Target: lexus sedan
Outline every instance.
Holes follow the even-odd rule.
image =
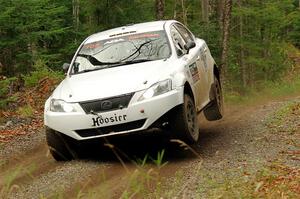
[[[70,64],[64,64],[63,68],[66,73],[66,77],[57,87],[45,103],[44,116],[44,122],[46,129],[46,138],[52,156],[58,161],[75,159],[77,151],[81,150],[74,143],[97,138],[124,134],[141,133],[153,128],[167,128],[171,135],[188,143],[198,142],[199,134],[199,126],[197,116],[202,110],[208,121],[221,119],[223,114],[223,99],[218,68],[205,41],[194,36],[192,32],[182,24],[174,20],[158,21],[129,25],[93,34],[84,40],[76,52]]]

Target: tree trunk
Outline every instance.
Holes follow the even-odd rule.
[[[220,67],[221,75],[221,79],[222,83],[225,83],[225,79],[228,62],[228,56],[229,42],[230,24],[231,15],[232,5],[232,0],[225,0],[224,8],[223,19],[222,44],[221,64]]]
[[[219,25],[219,27],[222,31],[223,27],[223,21],[224,5],[224,0],[218,0],[217,5],[217,14]]]
[[[106,0],[106,8],[105,21],[106,27],[110,27],[109,21],[110,17],[110,12],[109,12],[111,8],[110,7],[109,0]]]
[[[159,20],[163,19],[164,15],[164,6],[165,8],[164,0],[156,0],[156,7],[155,5],[156,9],[156,19]]]
[[[209,21],[209,0],[202,0],[202,6],[201,4],[202,10],[202,21],[208,23]]]
[[[187,9],[185,7],[185,0],[181,0],[182,12],[182,18],[184,25],[187,25]]]
[[[174,6],[173,15],[173,19],[177,19],[177,0],[174,0]]]
[[[173,18],[174,19],[180,21],[184,24],[187,25],[187,10],[185,6],[185,0],[174,0]]]
[[[244,50],[244,46],[242,42],[244,40],[243,27],[243,18],[241,14],[238,18],[239,28],[239,40],[241,41],[240,45],[238,61],[240,69],[241,75],[241,79],[243,87],[246,87],[247,85],[247,78],[246,73],[247,71],[246,66],[244,62],[245,53]],[[241,0],[238,0],[238,5],[240,9],[242,6]]]
[[[78,31],[79,27],[79,0],[72,0],[73,16],[73,23],[76,31]]]

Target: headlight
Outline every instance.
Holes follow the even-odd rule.
[[[67,113],[71,112],[75,112],[75,109],[71,103],[68,103],[62,100],[54,99],[52,99],[50,103],[50,111],[57,112],[67,112]]]
[[[171,79],[168,79],[157,83],[153,85],[143,93],[143,94],[139,99],[138,101],[143,101],[141,100],[152,98],[152,97],[160,95],[169,91],[173,88],[170,87],[172,87],[171,83]]]

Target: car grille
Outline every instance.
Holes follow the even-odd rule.
[[[86,113],[90,113],[91,111],[96,112],[103,112],[108,111],[125,108],[127,107],[133,95],[133,93],[131,93],[129,94],[123,95],[105,99],[97,100],[82,102],[79,103],[83,109]]]
[[[122,124],[115,125],[111,126],[96,128],[89,129],[75,130],[75,131],[79,136],[84,137],[89,137],[93,136],[102,135],[108,134],[112,132],[119,132],[131,130],[142,128],[146,120],[147,119],[141,119],[143,120],[139,120]]]

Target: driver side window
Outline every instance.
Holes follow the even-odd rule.
[[[186,43],[190,41],[194,41],[194,37],[193,37],[192,33],[189,32],[184,26],[180,24],[176,24],[176,26],[175,24],[176,28],[180,33],[183,37],[183,39],[184,39]]]
[[[172,40],[176,49],[176,52],[179,57],[186,53],[187,52],[185,48],[184,49],[184,45],[187,43],[185,41],[177,30],[173,25],[170,30],[171,32]]]

